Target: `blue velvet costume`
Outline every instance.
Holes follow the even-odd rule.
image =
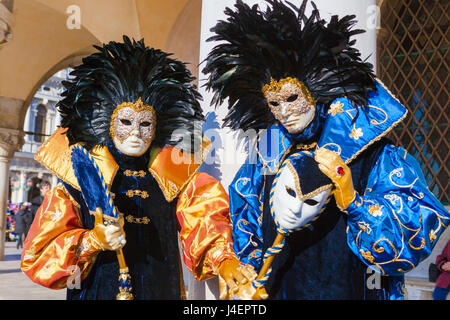
[[[366,113],[359,109],[359,115],[355,116],[355,108],[347,98],[339,98],[332,102],[323,121],[314,121],[305,131],[306,136],[291,137],[279,124],[272,125],[259,139],[255,150],[238,172],[229,188],[231,217],[233,227],[234,249],[242,262],[251,264],[259,271],[265,250],[272,245],[276,232],[276,227],[270,214],[268,199],[274,176],[287,156],[296,150],[297,146],[317,142],[319,147],[325,147],[337,152],[350,168],[357,197],[343,213],[332,200],[318,219],[308,228],[290,234],[282,251],[275,258],[266,287],[271,299],[402,299],[404,295],[404,274],[429,255],[440,235],[450,222],[450,214],[429,190],[416,160],[400,147],[396,147],[388,140],[383,137],[406,116],[407,111],[379,81],[376,91],[370,93]],[[382,274],[380,287],[370,290],[367,285],[368,265]]]

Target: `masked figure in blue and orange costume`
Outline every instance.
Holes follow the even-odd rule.
[[[307,0],[298,7],[286,1],[266,0],[267,8],[251,7],[238,0],[234,8],[226,8],[227,19],[219,22],[211,30],[214,34],[208,41],[219,41],[207,57],[203,72],[210,75],[206,86],[215,93],[214,99],[217,104],[227,103],[229,108],[224,124],[236,130],[243,130],[242,136],[249,136],[248,130],[258,131],[258,138],[246,161],[237,173],[229,189],[230,211],[233,227],[234,249],[242,263],[251,264],[259,274],[256,280],[239,288],[237,299],[402,299],[404,295],[404,275],[427,257],[450,221],[448,212],[429,190],[418,163],[402,147],[397,147],[384,136],[406,117],[407,110],[372,73],[372,64],[362,61],[351,37],[363,31],[352,29],[355,16],[332,17],[328,22],[321,18],[315,4],[310,17],[305,14]]]
[[[218,275],[232,287],[254,277],[254,271],[240,264],[233,251],[227,194],[219,182],[198,170],[209,143],[197,129],[203,120],[202,111],[198,102],[200,97],[185,64],[169,57],[167,53],[146,47],[143,40],[137,42],[124,36],[124,43],[112,42],[97,48],[98,52],[84,59],[82,64],[74,68],[71,79],[64,83],[65,89],[58,108],[62,118],[61,126],[46,142],[34,157],[60,179],[58,185],[48,192],[37,214],[24,246],[21,268],[34,282],[53,289],[67,288],[67,299],[181,299],[184,294],[178,238],[181,245],[184,263],[199,281]],[[105,215],[109,203],[117,216]]]

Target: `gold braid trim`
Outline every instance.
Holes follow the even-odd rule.
[[[136,171],[128,170],[129,169],[125,170],[124,174],[129,177],[131,176],[140,177],[144,177],[146,176],[146,172],[143,170]]]
[[[405,112],[402,117],[401,117],[383,132],[370,141],[350,158],[345,161],[347,165],[352,161],[361,153],[369,147],[370,145],[384,137],[386,135],[395,127],[401,122],[405,119],[408,114],[408,109],[405,107],[403,105],[393,93],[382,83],[380,79],[376,78],[376,81],[398,102],[405,108]]]

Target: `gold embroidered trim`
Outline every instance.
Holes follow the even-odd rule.
[[[408,114],[408,112],[407,108],[405,108],[405,112],[402,117],[401,117],[383,132],[369,142],[352,156],[349,159],[345,160],[345,163],[348,164],[356,158],[359,154],[365,150],[371,145],[382,138],[387,134],[396,126],[402,121],[405,119]],[[403,106],[401,103],[389,90],[379,79],[376,79],[379,84],[385,89],[386,89],[391,96]]]
[[[359,224],[358,225],[360,229],[361,229],[368,234],[369,234],[373,231],[372,230],[369,225],[368,223],[361,221],[357,223]]]
[[[146,172],[143,170],[137,171],[133,171],[126,169],[128,170],[125,170],[124,174],[129,177],[131,176],[140,177],[144,177],[146,176]]]
[[[361,137],[363,136],[362,128],[356,128],[354,124],[351,132],[349,135],[349,137],[354,139],[357,140]]]
[[[296,148],[296,149],[301,150],[309,150],[315,148],[317,146],[317,142],[313,142],[313,143],[307,145],[301,144],[297,145]]]
[[[258,137],[256,142],[254,146],[256,152],[260,159],[264,167],[268,169],[268,173],[272,173],[276,174],[279,170],[290,151],[294,146],[292,143],[286,150],[286,148],[283,141],[283,148],[285,149],[281,158],[276,166],[273,171],[270,167],[269,163],[271,163],[277,160],[279,156],[278,154],[277,158],[270,161],[266,161],[263,156],[260,152],[258,146],[261,139],[263,135],[261,133]],[[284,138],[283,136],[283,140],[284,142]]]
[[[370,251],[364,251],[363,249],[359,249],[361,250],[359,251],[362,257],[366,260],[372,264],[374,263],[374,259],[375,259],[373,255],[372,255]]]
[[[103,223],[105,226],[117,224],[118,223],[118,219],[104,215],[103,216]]]
[[[380,207],[378,203],[374,205],[369,205],[369,212],[372,216],[377,217],[382,215],[383,214],[381,210],[383,207],[383,205]]]
[[[330,184],[324,185],[306,194],[303,194],[301,187],[301,182],[295,169],[291,163],[292,162],[288,162],[286,165],[293,175],[295,179],[295,182],[297,191],[297,195],[300,201],[311,198],[326,190],[331,189],[332,189],[333,185],[334,184]]]
[[[345,112],[344,111],[343,108],[344,104],[341,102],[331,103],[329,110],[328,109],[328,114],[331,114],[333,117],[337,115],[336,114]]]
[[[128,190],[126,194],[129,198],[131,198],[135,196],[138,196],[144,199],[148,198],[149,196],[148,192],[140,190]]]
[[[150,218],[147,217],[137,218],[131,215],[127,215],[125,218],[128,223],[145,224],[149,224],[150,222]]]

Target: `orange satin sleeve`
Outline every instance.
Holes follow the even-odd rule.
[[[93,232],[83,228],[80,218],[78,205],[71,197],[61,183],[47,193],[42,204],[37,212],[24,243],[21,262],[21,270],[33,281],[48,288],[59,289],[67,287],[69,280],[73,284],[77,283],[75,277],[80,276],[80,281],[85,279],[92,266],[101,247]]]
[[[229,215],[229,205],[228,196],[225,190],[217,180],[205,173],[197,173],[192,179],[184,191],[180,195],[177,206],[177,217],[181,228],[180,233],[180,240],[183,252],[183,259],[187,267],[194,275],[197,280],[203,280],[211,277],[217,275],[216,271],[220,263],[227,258],[237,258],[232,249],[232,232]]]

